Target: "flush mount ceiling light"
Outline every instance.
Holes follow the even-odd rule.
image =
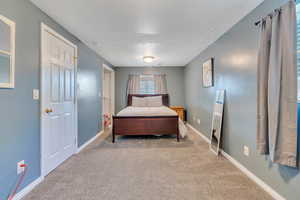
[[[144,62],[147,63],[152,63],[154,61],[154,57],[152,56],[144,56],[143,59]]]

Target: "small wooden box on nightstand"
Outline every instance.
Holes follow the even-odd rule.
[[[185,121],[185,111],[184,107],[180,106],[171,106],[170,108],[176,112],[177,112],[178,116],[184,121]]]

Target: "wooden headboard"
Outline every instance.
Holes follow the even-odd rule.
[[[127,105],[127,106],[131,106],[132,104],[132,97],[147,97],[158,96],[162,96],[162,101],[163,105],[168,106],[169,106],[169,95],[167,94],[128,94]]]

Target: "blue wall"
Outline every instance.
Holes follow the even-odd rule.
[[[265,0],[262,4],[233,27],[192,61],[187,66],[185,70],[185,91],[186,103],[188,110],[188,122],[205,135],[209,136],[211,125],[213,105],[216,89],[226,89],[226,94],[223,129],[223,147],[225,151],[245,166],[274,189],[289,200],[300,200],[300,177],[299,170],[272,164],[267,157],[259,155],[256,151],[256,139],[257,77],[257,55],[259,40],[259,28],[253,25],[255,22],[265,16],[272,11],[287,2],[287,0]],[[215,87],[207,88],[202,88],[202,63],[211,57],[215,57]],[[243,156],[243,145],[249,146],[250,150],[250,157]],[[201,125],[197,124],[193,118],[201,118]]]
[[[16,22],[16,70],[15,74],[16,82],[15,89],[0,89],[0,191],[0,199],[4,199],[16,180],[16,166],[18,161],[25,160],[29,167],[28,173],[22,187],[26,186],[40,176],[40,118],[39,101],[32,100],[32,90],[40,88],[40,23],[44,22],[68,39],[78,45],[79,59],[78,71],[81,78],[94,73],[93,78],[87,77],[84,83],[91,92],[87,93],[80,89],[79,96],[78,102],[79,108],[79,146],[96,134],[101,129],[100,124],[101,100],[94,95],[100,92],[101,88],[100,67],[105,61],[63,28],[27,0],[0,0],[0,14],[5,16]],[[79,81],[79,85],[84,84]]]
[[[100,95],[102,90],[102,65],[105,64],[113,68],[110,64],[100,57],[93,51],[83,44],[81,42],[78,46],[78,52],[79,56],[78,63],[78,82],[79,86],[78,91],[78,145],[80,146],[86,142],[102,130],[102,123],[101,119],[102,107],[102,100]]]

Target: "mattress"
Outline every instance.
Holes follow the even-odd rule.
[[[173,110],[165,106],[155,107],[137,107],[129,106],[124,109],[120,111],[117,115],[118,116],[177,116],[177,113]]]

